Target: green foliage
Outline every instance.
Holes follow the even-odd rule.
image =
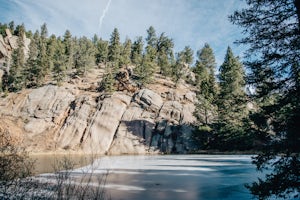
[[[131,55],[131,59],[132,63],[136,65],[140,65],[142,61],[143,57],[143,39],[140,35],[140,37],[137,37],[137,38],[134,42],[132,46]]]
[[[63,37],[63,44],[64,52],[61,52],[66,55],[65,60],[64,66],[65,64],[66,69],[72,69],[74,65],[74,59],[75,49],[74,45],[75,46],[74,42],[72,38],[71,32],[68,30],[67,29]]]
[[[147,36],[146,38],[147,46],[150,46],[154,48],[156,47],[158,40],[157,42],[158,38],[157,40],[156,32],[153,26],[150,26],[147,31]]]
[[[6,36],[6,32],[5,31],[8,27],[8,25],[4,23],[3,25],[0,21],[0,33],[4,38]]]
[[[177,53],[176,63],[172,66],[172,76],[174,81],[176,85],[186,72],[187,69],[189,69],[189,65],[192,63],[193,59],[193,53],[192,49],[188,46],[186,46],[181,52]]]
[[[231,124],[235,124],[240,126],[244,125],[241,120],[242,119],[247,116],[246,103],[246,95],[244,89],[245,84],[243,67],[238,58],[234,56],[232,51],[230,47],[228,47],[224,62],[220,68],[219,80],[220,78],[220,91],[218,103],[219,109],[219,114],[220,120]]]
[[[97,64],[102,63],[106,64],[106,63],[108,60],[108,42],[101,39],[96,43],[96,55],[95,53],[96,62]]]
[[[174,55],[173,50],[174,44],[172,40],[173,39],[168,38],[164,33],[162,33],[159,38],[157,44],[157,64],[160,69],[160,73],[165,76],[170,76],[172,71],[171,68],[171,67],[174,63]]]
[[[244,120],[241,125],[232,124],[225,121],[222,121],[214,124],[214,128],[215,132],[214,132],[210,142],[209,143],[209,148],[213,149],[217,149],[222,151],[226,151],[239,150],[241,151],[254,149],[253,148],[253,144],[256,139],[255,135],[251,132],[248,131],[248,127],[249,127],[247,119],[244,119]]]
[[[142,61],[134,70],[135,75],[139,78],[138,79],[137,82],[140,87],[142,87],[149,83],[151,83],[153,78],[155,67],[155,65],[148,56],[149,55],[145,54]]]
[[[199,51],[197,52],[198,56],[198,59],[196,63],[196,69],[195,67],[196,77],[196,84],[200,85],[200,89],[203,82],[202,90],[201,88],[202,94],[206,93],[205,97],[208,98],[212,98],[216,101],[219,90],[218,92],[218,87],[216,83],[215,74],[215,70],[216,66],[215,57],[212,48],[206,43],[203,48]],[[206,89],[203,88],[204,85],[208,85]],[[210,94],[210,97],[207,95]]]
[[[216,82],[215,77],[214,71],[216,66],[214,53],[210,46],[206,43],[203,48],[197,52],[197,56],[198,56],[194,70],[196,78],[196,83],[194,84],[198,87],[198,92],[197,96],[198,102],[196,105],[196,110],[195,115],[201,125],[203,124],[207,126],[207,125],[212,124],[217,114],[217,107],[216,103],[218,96],[217,97],[218,91],[218,86]]]
[[[40,32],[36,31],[30,43],[29,48],[28,58],[26,64],[25,70],[23,72],[25,79],[25,87],[32,87],[37,85],[38,81],[36,78],[36,74],[38,74],[40,69],[38,65],[38,60],[37,62],[38,54],[39,54],[37,41],[39,41],[39,33]]]
[[[65,48],[64,50],[65,45],[64,44],[61,40],[57,40],[56,45],[56,47],[53,56],[53,77],[59,86],[64,79],[66,75],[66,71],[68,63],[68,56],[69,55],[65,54]]]
[[[213,129],[210,126],[206,125],[199,125],[193,132],[193,136],[192,134],[193,139],[197,144],[199,148],[204,149],[208,149],[209,147],[209,145],[212,134]]]
[[[128,38],[127,37],[123,45],[121,50],[120,61],[120,66],[128,66],[131,62],[131,49],[132,43],[130,39]]]
[[[8,26],[12,34],[14,33],[15,29],[15,25],[14,21],[10,21],[12,22],[9,22]]]
[[[18,46],[18,48],[13,51],[12,56],[11,64],[10,66],[8,80],[8,84],[9,88],[7,88],[11,91],[17,91],[21,90],[24,86],[24,77],[23,73],[22,73],[25,67],[25,55],[24,51],[25,45],[24,39],[25,33],[25,29],[24,25],[20,25],[18,33],[19,33],[17,42]]]
[[[120,36],[117,28],[115,28],[112,33],[111,35],[109,44],[108,49],[108,61],[113,62],[118,65],[119,65],[121,49],[120,38]]]
[[[79,38],[76,45],[77,45],[74,56],[75,60],[75,65],[76,73],[79,75],[85,75],[86,71],[90,68],[95,65],[95,49],[93,44],[92,41],[85,37],[80,37],[82,38]]]
[[[158,62],[157,61],[157,47],[158,39],[156,35],[156,32],[153,26],[150,26],[148,30],[147,29],[147,33],[146,42],[147,42],[146,51],[147,57],[149,57],[150,61],[154,63]]]
[[[243,28],[245,37],[238,42],[241,44],[245,44],[249,47],[246,53],[247,59],[245,63],[249,70],[248,83],[253,85],[256,90],[254,97],[260,107],[251,117],[254,123],[253,130],[258,134],[273,135],[271,139],[262,153],[255,157],[253,161],[259,170],[269,169],[273,170],[266,175],[265,179],[260,179],[248,187],[253,194],[260,199],[264,199],[276,197],[283,198],[299,198],[300,188],[299,182],[300,144],[299,124],[300,118],[300,89],[299,78],[300,70],[299,66],[300,54],[300,0],[267,0],[263,1],[253,0],[251,1],[246,1],[248,7],[240,11],[236,11],[230,18],[231,22]]]
[[[49,57],[47,53],[47,36],[48,32],[46,24],[44,24],[41,26],[41,30],[40,35],[37,42],[38,53],[37,60],[37,65],[35,71],[36,80],[36,84],[39,86],[40,85],[44,82],[46,75],[48,75],[51,71],[51,69],[49,69]]]
[[[34,162],[30,159],[27,152],[21,147],[21,143],[16,141],[7,130],[0,129],[0,189],[1,199],[17,199],[22,199],[22,192],[27,189],[22,181],[28,177],[34,174],[32,172]],[[14,195],[10,192],[12,190]],[[17,195],[20,195],[19,198]]]
[[[117,68],[114,65],[114,63],[110,63],[110,62],[106,64],[105,72],[102,81],[100,82],[99,89],[100,91],[104,91],[110,94],[114,92],[115,90],[115,81],[116,83],[115,77],[116,73],[114,69]]]

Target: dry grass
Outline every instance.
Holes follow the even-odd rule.
[[[34,161],[30,159],[27,152],[21,148],[19,142],[14,140],[11,135],[7,130],[0,129],[0,199],[43,199],[64,200],[73,199],[77,200],[86,199],[108,199],[104,188],[108,174],[108,172],[103,174],[94,174],[95,167],[93,163],[96,157],[89,158],[92,163],[89,168],[86,168],[79,173],[73,171],[76,165],[67,155],[61,160],[57,160],[53,165],[54,173],[46,176],[32,176]]]

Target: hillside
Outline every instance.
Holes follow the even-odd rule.
[[[76,77],[65,82],[61,86],[57,86],[50,82],[39,88],[31,89],[25,89],[17,93],[10,93],[6,98],[0,98],[0,111],[1,129],[7,129],[32,153],[47,152],[73,152],[111,154],[143,154],[157,151],[185,153],[191,151],[193,147],[191,136],[193,129],[191,125],[195,120],[193,116],[195,96],[191,86],[181,83],[176,89],[173,82],[157,74],[154,83],[150,84],[146,88],[137,90],[134,94],[126,91],[116,91],[110,95],[93,90],[103,75],[103,69],[91,69],[83,78]]]

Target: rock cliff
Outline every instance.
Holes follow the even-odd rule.
[[[18,93],[12,93],[6,97],[0,98],[0,129],[7,129],[17,137],[22,140],[25,147],[32,152],[62,152],[66,151],[107,154],[142,154],[154,152],[173,152],[184,153],[193,149],[193,143],[191,137],[193,128],[191,125],[195,120],[193,116],[195,95],[190,86],[181,83],[176,89],[173,82],[157,75],[155,83],[151,84],[146,88],[138,90],[134,93],[124,92],[115,92],[110,95],[86,89],[97,80],[101,79],[101,69],[96,69],[76,84],[71,80],[59,87],[50,83],[39,88],[23,90]]]

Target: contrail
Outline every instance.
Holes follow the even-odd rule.
[[[108,1],[105,8],[104,9],[102,14],[100,18],[99,19],[99,32],[101,32],[101,31],[103,20],[105,16],[107,11],[108,11],[110,4],[112,0],[108,0]]]

